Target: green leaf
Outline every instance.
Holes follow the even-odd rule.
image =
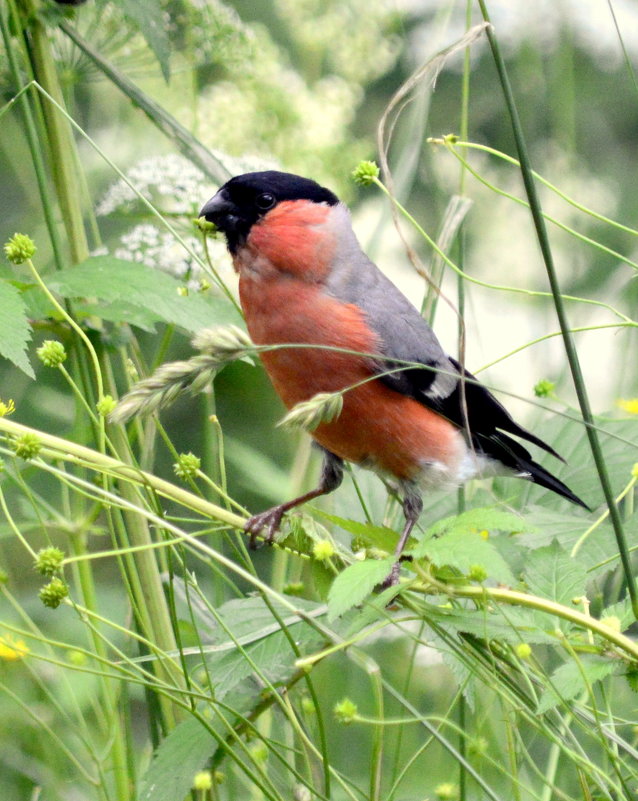
[[[331,514],[317,508],[316,514],[337,525],[345,531],[357,537],[362,539],[371,546],[387,552],[394,552],[398,539],[398,534],[394,530],[384,526],[379,526],[341,517]]]
[[[174,324],[192,332],[208,326],[232,323],[242,325],[240,315],[227,299],[214,296],[199,294],[180,296],[177,291],[181,285],[178,280],[161,271],[139,263],[126,261],[110,256],[90,257],[79,265],[58,272],[49,279],[49,288],[66,298],[96,298],[107,303],[127,303],[140,308],[145,314],[145,321],[155,320]]]
[[[161,3],[150,0],[116,0],[117,4],[126,16],[140,32],[157,59],[165,79],[168,83],[170,75],[169,59],[170,55],[170,44],[164,16],[164,8]]]
[[[578,559],[571,558],[555,539],[551,545],[536,549],[529,554],[524,572],[525,581],[530,592],[567,606],[571,606],[572,599],[585,594],[587,575],[583,565]]]
[[[439,537],[422,540],[410,553],[415,558],[427,558],[437,567],[441,568],[447,566],[459,571],[464,575],[468,575],[477,567],[483,568],[488,579],[512,585],[516,582],[507,563],[494,545],[489,540],[485,540],[478,531],[461,527],[460,530],[453,529]]]
[[[523,517],[508,510],[497,507],[482,507],[469,510],[460,514],[438,521],[428,529],[427,534],[431,536],[436,536],[446,533],[470,533],[478,531],[502,531],[510,533],[535,531],[535,526],[527,522]]]
[[[616,660],[592,655],[587,655],[580,658],[578,662],[572,661],[565,663],[557,668],[551,675],[547,688],[541,696],[537,712],[541,714],[556,706],[563,701],[569,701],[587,690],[587,685],[591,685],[603,679],[618,670],[620,666]]]
[[[328,596],[328,620],[332,621],[354,606],[360,603],[373,591],[374,587],[386,579],[390,573],[395,560],[392,556],[381,560],[370,559],[354,563],[341,572],[334,580]]]
[[[0,355],[9,360],[31,378],[36,378],[27,355],[27,345],[31,338],[32,332],[26,313],[26,306],[19,290],[11,284],[5,281],[0,281]]]
[[[78,302],[74,304],[73,309],[76,318],[96,316],[111,322],[125,322],[132,326],[139,328],[150,333],[154,333],[157,316],[153,313],[125,301],[116,301],[112,303],[95,304]]]
[[[525,516],[536,528],[534,535],[522,534],[520,538],[521,542],[532,548],[550,544],[554,539],[558,540],[568,554],[590,524],[588,519],[572,513],[563,513],[539,507],[531,507]],[[604,520],[579,547],[577,557],[581,563],[587,566],[590,577],[617,568],[619,559],[607,563],[608,559],[618,553],[617,542],[610,524]],[[626,530],[630,531],[636,520],[636,514],[626,521]]]
[[[229,600],[217,610],[222,622],[217,624],[218,634],[213,647],[224,649],[205,654],[206,663],[214,684],[216,700],[220,700],[233,690],[256,669],[272,683],[286,682],[294,671],[297,657],[279,623],[266,603],[260,596]],[[325,638],[313,627],[286,607],[271,601],[273,607],[284,622],[288,633],[293,639],[302,655],[322,644]],[[295,599],[294,604],[303,614],[319,617],[325,614],[325,606],[302,599]],[[230,638],[225,628],[233,634]]]
[[[172,801],[186,797],[191,789],[195,774],[204,767],[217,747],[217,741],[197,718],[189,718],[176,726],[162,742],[156,751],[148,768],[141,779],[137,798],[141,801]]]
[[[555,619],[551,616],[534,614],[534,610],[522,609],[500,606],[479,609],[471,608],[456,608],[432,605],[429,609],[427,617],[429,621],[438,623],[447,631],[471,634],[486,640],[498,640],[517,644],[524,642],[535,644],[556,644],[557,640],[554,632],[556,628]]]

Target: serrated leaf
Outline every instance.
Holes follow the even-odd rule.
[[[551,675],[547,688],[541,696],[537,710],[540,715],[564,701],[569,701],[587,690],[587,684],[591,685],[603,679],[618,670],[620,666],[617,660],[591,655],[581,657],[578,662],[572,661],[565,663],[557,668]]]
[[[73,310],[76,317],[95,316],[111,322],[125,322],[132,326],[139,328],[150,333],[154,333],[157,320],[157,316],[139,306],[123,301],[117,301],[110,303],[95,304],[87,303],[78,303],[74,304]]]
[[[222,621],[217,626],[215,644],[225,649],[220,651],[207,653],[205,659],[214,683],[216,699],[221,700],[256,670],[273,683],[285,682],[293,673],[297,656],[277,619],[263,599],[257,596],[232,600],[222,605],[218,611]],[[283,605],[270,601],[284,623],[288,633],[294,640],[299,651],[304,654],[318,647],[325,638],[314,628]],[[325,606],[301,599],[295,599],[294,604],[305,614],[316,617],[325,615]],[[232,632],[232,639],[226,630]]]
[[[31,378],[35,376],[27,355],[27,345],[31,338],[32,332],[27,316],[26,306],[19,290],[11,284],[5,281],[0,281],[0,355],[9,360]]]
[[[364,600],[371,593],[375,587],[386,579],[390,573],[394,562],[393,556],[380,560],[370,559],[354,563],[341,572],[335,579],[328,595],[328,620],[333,620]]]
[[[427,558],[436,566],[440,568],[447,566],[455,569],[467,576],[475,566],[480,566],[485,570],[488,579],[509,584],[514,584],[514,578],[508,565],[497,549],[489,540],[485,540],[477,530],[462,530],[449,531],[440,537],[423,540],[409,553],[415,558]]]
[[[571,606],[571,602],[574,597],[579,597],[585,594],[587,575],[583,565],[578,559],[572,558],[555,539],[550,545],[535,550],[529,553],[524,572],[525,581],[530,592],[565,605]]]
[[[96,298],[107,303],[125,302],[144,310],[149,319],[175,324],[190,332],[194,332],[211,325],[232,323],[241,325],[242,321],[237,311],[228,300],[211,295],[195,294],[184,296],[179,295],[180,282],[168,274],[139,263],[123,260],[110,256],[90,257],[79,265],[58,272],[49,279],[49,288],[67,298]]]
[[[535,615],[533,610],[499,607],[486,609],[437,607],[431,606],[428,612],[428,620],[439,623],[446,631],[456,631],[460,633],[471,634],[486,640],[498,640],[518,644],[523,641],[532,644],[555,644],[557,640],[553,632],[555,628],[552,617]],[[542,627],[547,622],[546,630]]]
[[[555,538],[561,544],[566,552],[570,553],[572,548],[590,526],[590,521],[582,516],[571,513],[564,513],[539,507],[531,507],[525,517],[537,527],[533,534],[522,534],[520,540],[531,548],[550,544]],[[605,521],[597,527],[579,547],[577,554],[579,561],[588,567],[590,578],[618,567],[619,560],[608,562],[608,559],[618,553],[617,542],[610,524]],[[626,531],[631,530],[631,525],[635,526],[636,514],[626,521]]]
[[[337,525],[345,531],[356,537],[360,537],[370,545],[381,550],[388,552],[392,552],[395,550],[399,535],[394,530],[384,526],[379,526],[350,519],[331,514],[321,510],[316,510],[316,514]]]
[[[163,741],[156,751],[140,783],[138,794],[139,801],[172,801],[186,797],[193,784],[193,778],[198,771],[202,769],[216,748],[217,742],[210,732],[195,718],[189,718],[176,726]]]
[[[125,15],[141,33],[158,61],[164,77],[167,82],[170,76],[169,60],[170,56],[170,43],[164,16],[164,7],[153,0],[116,0]]]
[[[466,533],[480,531],[500,531],[512,533],[535,531],[535,526],[519,515],[499,507],[479,507],[438,521],[429,528],[427,534],[434,536],[446,533]]]

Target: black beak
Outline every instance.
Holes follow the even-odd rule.
[[[225,230],[226,226],[224,222],[236,216],[236,206],[226,198],[225,191],[221,189],[203,206],[199,213],[200,218],[202,215],[208,221],[213,223],[221,230]]]

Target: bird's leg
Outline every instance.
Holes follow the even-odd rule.
[[[250,518],[244,526],[245,531],[250,534],[249,548],[253,549],[257,548],[256,537],[266,527],[265,541],[272,545],[275,534],[279,527],[283,516],[289,510],[310,500],[333,491],[339,487],[343,478],[343,460],[323,448],[323,464],[319,484],[317,488],[285,503],[273,507]]]
[[[385,588],[395,585],[398,581],[400,568],[400,558],[406,543],[423,509],[423,502],[421,496],[413,488],[407,488],[402,504],[405,517],[405,524],[395,550],[395,554],[396,560],[393,566],[390,574],[383,583],[382,587]]]

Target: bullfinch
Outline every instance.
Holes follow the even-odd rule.
[[[548,444],[516,423],[501,403],[452,357],[445,354],[433,331],[416,309],[364,254],[352,228],[349,210],[330,190],[309,179],[278,171],[262,171],[233,176],[204,206],[199,214],[223,232],[239,279],[239,295],[249,333],[255,345],[291,345],[261,352],[260,357],[275,389],[288,409],[321,393],[342,393],[343,405],[338,417],[320,424],[311,434],[324,453],[320,481],[314,490],[251,517],[245,526],[253,544],[260,533],[271,542],[287,510],[336,489],[342,481],[344,460],[369,468],[391,480],[400,495],[406,521],[396,548],[397,561],[423,508],[422,491],[430,489],[453,489],[473,478],[510,474],[534,482],[583,507],[589,508],[562,482],[538,463],[513,435],[561,458]],[[387,583],[396,583],[399,573],[398,560]]]

